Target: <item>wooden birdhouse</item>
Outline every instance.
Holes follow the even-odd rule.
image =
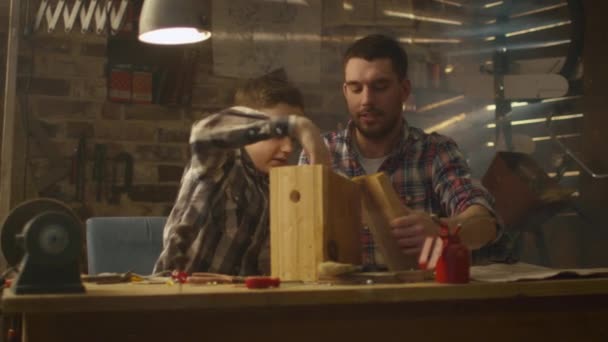
[[[322,261],[333,261],[357,265],[361,263],[361,242],[360,238],[362,226],[361,193],[360,186],[350,180],[335,173],[329,168],[319,165],[275,167],[270,172],[270,222],[271,244],[271,270],[273,276],[286,280],[316,281],[319,277],[318,266]]]

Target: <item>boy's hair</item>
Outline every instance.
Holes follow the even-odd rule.
[[[389,58],[400,81],[407,78],[408,60],[407,54],[397,41],[390,37],[380,34],[373,34],[360,39],[354,42],[346,51],[343,58],[343,67],[345,67],[348,61],[352,58],[362,58],[368,61],[383,58]]]
[[[290,105],[295,107],[304,108],[301,91],[288,81],[285,72],[281,69],[261,77],[247,80],[244,84],[237,89],[234,98],[234,104],[238,106],[245,106],[255,109],[259,109],[272,107],[282,103]]]

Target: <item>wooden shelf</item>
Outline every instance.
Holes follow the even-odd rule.
[[[136,30],[131,32],[110,37],[107,43],[108,66],[107,70],[108,90],[108,101],[122,103],[173,105],[180,106],[189,105],[191,101],[194,78],[198,55],[198,49],[190,47],[166,46],[149,44],[141,42],[137,39]]]

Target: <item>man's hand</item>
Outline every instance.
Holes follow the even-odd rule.
[[[322,138],[319,129],[308,119],[301,116],[297,116],[294,132],[294,137],[299,141],[309,158],[310,164],[321,164],[329,167],[331,166],[330,155],[328,150]]]
[[[434,222],[430,215],[423,211],[411,210],[408,214],[394,219],[390,223],[393,235],[397,240],[402,252],[407,255],[420,255],[425,238],[431,236],[438,236],[440,227]]]
[[[451,228],[462,225],[462,229],[459,234],[463,243],[468,246],[471,250],[479,249],[496,238],[497,231],[496,220],[492,215],[485,207],[478,205],[472,205],[459,214],[449,218],[441,219],[441,222]],[[440,226],[426,212],[410,210],[409,213],[401,217],[396,218],[390,222],[393,236],[397,239],[399,245],[404,253],[408,255],[418,255],[421,251],[423,243],[426,237],[439,235]]]

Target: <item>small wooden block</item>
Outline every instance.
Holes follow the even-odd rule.
[[[303,165],[272,168],[270,172],[270,206],[271,272],[273,277],[279,277],[282,281],[289,280],[315,281],[319,280],[318,265],[323,261],[333,261],[357,265],[361,263],[361,243],[362,215],[360,193],[360,186],[320,165]]]
[[[395,237],[391,235],[389,223],[393,219],[408,214],[408,209],[402,205],[388,177],[383,172],[354,178],[353,181],[361,185],[363,194],[362,199],[364,212],[363,217],[364,221],[372,233],[375,243],[384,257],[389,270],[394,271],[401,271],[417,269],[417,257],[403,254],[397,243]]]

